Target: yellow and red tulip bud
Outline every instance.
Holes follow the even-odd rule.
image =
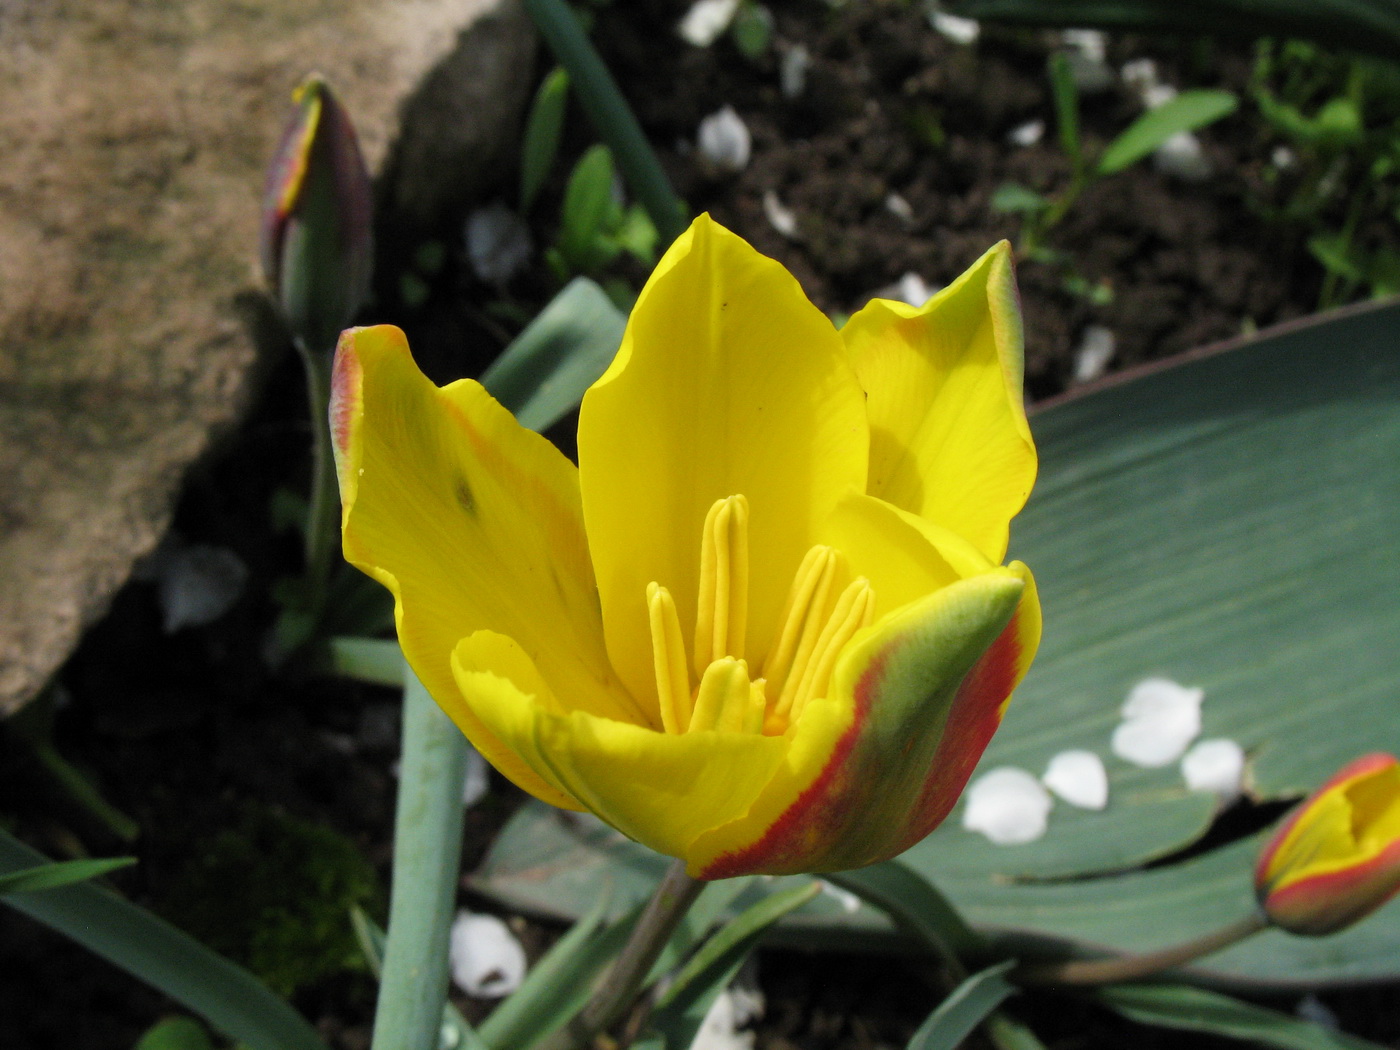
[[[370,181],[349,116],[320,76],[311,76],[298,87],[293,97],[295,106],[265,180],[261,220],[261,259],[265,277],[292,332],[312,350],[329,351],[340,331],[350,323],[368,293],[372,262],[372,202]]]
[[[387,326],[346,331],[337,352],[331,408],[347,559],[394,591],[400,642],[416,674],[487,759],[524,789],[560,807],[587,810],[703,878],[839,870],[881,861],[913,845],[948,815],[1037,648],[1041,617],[1031,573],[1020,563],[1003,566],[1009,522],[1029,494],[1037,463],[1022,404],[1021,329],[1008,245],[998,245],[922,308],[875,300],[838,332],[781,266],[703,215],[672,245],[637,300],[616,360],[582,401],[576,466],[468,379],[438,389],[414,365],[402,333]]]
[[[1273,924],[1296,934],[1320,936],[1340,931],[1370,914],[1400,891],[1400,764],[1394,756],[1378,753],[1359,758],[1342,769],[1291,814],[1266,845],[1258,861],[1255,874],[1256,893],[1264,911]]]

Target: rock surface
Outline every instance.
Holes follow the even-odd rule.
[[[509,148],[527,94],[535,41],[517,0],[194,0],[174,6],[153,0],[4,1],[0,10],[0,156],[0,330],[6,334],[0,353],[0,715],[13,711],[39,690],[165,529],[183,472],[244,410],[259,364],[279,343],[254,266],[262,172],[287,113],[291,89],[313,68],[324,73],[353,115],[372,171],[384,172],[378,196],[408,222],[425,223],[466,204]]]

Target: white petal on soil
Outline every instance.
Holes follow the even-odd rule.
[[[807,71],[811,63],[811,56],[805,45],[797,44],[787,48],[783,53],[780,64],[780,85],[783,96],[788,99],[796,99],[805,92]]]
[[[915,218],[912,206],[903,196],[897,193],[892,192],[887,195],[884,203],[887,211],[906,224],[912,224]]]
[[[1098,754],[1085,750],[1066,750],[1052,757],[1041,779],[1045,786],[1066,802],[1081,808],[1097,810],[1105,809],[1108,798],[1108,781],[1104,765]]]
[[[966,829],[979,832],[995,844],[1004,845],[1028,843],[1044,835],[1053,801],[1043,785],[1030,772],[1014,767],[998,767],[979,777],[966,792],[962,823]]]
[[[1206,157],[1199,139],[1189,131],[1182,131],[1171,136],[1154,152],[1153,161],[1158,171],[1184,182],[1197,183],[1207,181],[1213,174],[1212,166]]]
[[[743,170],[749,162],[751,151],[751,136],[743,120],[730,105],[704,118],[700,124],[697,137],[697,148],[702,157],[716,169],[723,172],[736,173]]]
[[[740,0],[696,0],[678,25],[678,33],[689,43],[698,47],[708,47],[729,27],[740,5]]]
[[[467,221],[465,232],[467,255],[473,271],[481,280],[493,284],[503,284],[527,268],[533,253],[533,244],[528,224],[524,219],[501,202],[496,202],[472,212]]]
[[[1156,109],[1176,98],[1179,92],[1174,86],[1166,84],[1156,84],[1142,92],[1142,101],[1146,109]]]
[[[1275,147],[1270,156],[1272,165],[1280,170],[1286,170],[1292,168],[1296,162],[1297,157],[1293,150],[1286,146],[1280,145]]]
[[[228,548],[201,544],[185,545],[162,546],[154,565],[164,632],[170,635],[184,628],[208,625],[223,616],[239,599],[248,576],[248,568],[238,555]]]
[[[505,923],[494,915],[476,914],[464,910],[458,913],[450,933],[450,962],[453,981],[465,994],[480,998],[501,998],[516,990],[525,976],[526,960],[523,948]]]
[[[902,275],[897,282],[878,290],[872,297],[895,300],[916,307],[921,307],[939,290],[929,284],[917,273],[910,271]]]
[[[1014,146],[1027,147],[1037,144],[1043,138],[1046,128],[1045,120],[1035,119],[1016,126],[1007,136],[1009,142]]]
[[[980,24],[977,20],[958,16],[935,10],[929,13],[929,22],[935,30],[954,43],[965,45],[975,42],[980,34]]]
[[[1152,59],[1144,57],[1130,60],[1121,67],[1120,78],[1126,86],[1136,91],[1140,94],[1148,89],[1161,83],[1156,62]]]
[[[1063,30],[1061,38],[1066,47],[1070,48],[1094,62],[1102,64],[1106,59],[1107,34],[1103,30],[1078,28]]]
[[[797,221],[795,213],[782,203],[775,191],[766,190],[762,199],[762,205],[765,216],[774,229],[787,239],[795,239],[797,235]]]
[[[756,1035],[751,1031],[740,1031],[741,1027],[756,1018],[762,1016],[764,1003],[760,992],[731,987],[723,990],[716,998],[706,1015],[690,1046],[690,1050],[751,1050]]]
[[[1071,29],[1063,31],[1062,36],[1070,69],[1075,85],[1081,94],[1094,94],[1108,89],[1115,82],[1115,71],[1106,64],[1106,34],[1099,30],[1081,29]]]
[[[1101,325],[1091,324],[1086,326],[1081,336],[1080,341],[1073,353],[1074,365],[1074,382],[1089,382],[1103,375],[1116,350],[1116,338],[1111,330]]]
[[[463,795],[464,806],[469,809],[489,793],[489,766],[483,756],[472,746],[468,743],[467,748]]]
[[[1123,722],[1115,729],[1112,739],[1112,752],[1127,761],[1146,768],[1157,768],[1177,761],[1199,734],[1201,726],[1200,708],[1204,693],[1200,688],[1186,688],[1168,678],[1150,678],[1136,684],[1122,708]]]
[[[1227,805],[1237,799],[1242,792],[1245,767],[1245,753],[1238,743],[1231,739],[1218,738],[1200,741],[1187,752],[1180,762],[1181,771],[1188,788],[1194,791],[1209,791],[1218,796],[1222,803]]]

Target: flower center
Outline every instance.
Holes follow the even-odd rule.
[[[648,584],[647,597],[655,676],[663,726],[669,734],[707,729],[779,736],[799,718],[808,701],[826,694],[838,654],[855,633],[872,621],[875,595],[866,577],[851,578],[844,556],[837,549],[819,544],[809,549],[796,573],[759,678],[751,678],[744,652],[748,613],[749,554],[747,498],[738,494],[716,501],[709,510],[702,533],[698,598],[691,655],[688,659],[675,602],[667,588],[655,582]]]

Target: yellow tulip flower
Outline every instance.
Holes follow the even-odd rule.
[[[1357,759],[1342,769],[1293,812],[1267,843],[1257,863],[1255,879],[1257,896],[1271,923],[1298,935],[1326,935],[1343,929],[1371,913],[1400,891],[1400,762],[1392,755],[1377,753]]]
[[[582,400],[578,468],[468,379],[438,389],[416,369],[401,331],[387,326],[346,331],[339,344],[331,412],[341,484],[345,557],[394,592],[400,644],[421,681],[488,760],[524,790],[562,808],[591,811],[629,837],[679,859],[696,878],[841,870],[889,858],[921,839],[949,813],[1038,646],[1041,619],[1030,572],[1019,562],[1002,568],[1010,520],[1029,496],[1037,461],[1022,403],[1021,329],[1008,245],[998,245],[922,308],[874,300],[838,332],[783,267],[703,215],[671,247],[640,294],[615,361]]]

